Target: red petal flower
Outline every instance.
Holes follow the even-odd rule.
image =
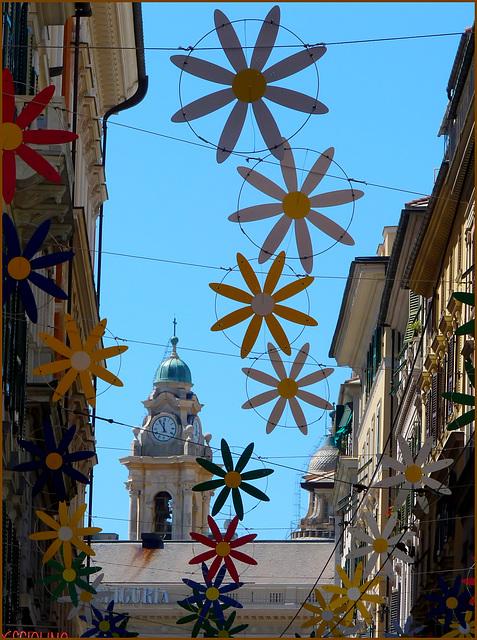
[[[256,565],[257,561],[245,554],[234,549],[254,540],[258,534],[249,534],[232,540],[239,521],[239,517],[235,515],[223,537],[215,520],[210,516],[208,516],[208,521],[211,532],[215,539],[214,541],[202,534],[191,532],[190,535],[196,541],[214,549],[203,553],[190,560],[188,564],[195,564],[200,563],[215,557],[209,569],[206,577],[206,581],[211,581],[215,576],[220,567],[223,558],[226,567],[232,579],[237,583],[239,582],[239,577],[232,558],[251,565]]]
[[[70,142],[77,139],[78,135],[69,131],[55,130],[42,130],[24,131],[40,114],[50,102],[55,90],[54,84],[45,88],[29,102],[14,121],[15,101],[13,80],[10,70],[5,67],[2,78],[3,83],[2,154],[2,184],[3,198],[8,205],[14,197],[16,177],[15,152],[32,168],[46,179],[57,183],[61,183],[61,177],[54,167],[37,152],[30,148],[24,143],[39,144],[58,144]]]

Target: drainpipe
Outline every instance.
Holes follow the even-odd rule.
[[[138,74],[138,86],[136,92],[128,99],[108,110],[103,117],[103,159],[102,164],[105,172],[106,162],[107,121],[111,115],[114,115],[139,104],[146,95],[148,86],[148,77],[146,74],[144,44],[141,3],[132,3],[134,31],[136,50],[136,58]],[[98,243],[97,280],[96,295],[98,314],[100,305],[101,276],[102,254],[103,228],[103,203],[101,203],[99,214]],[[92,526],[93,488],[93,467],[91,473],[89,489],[89,503],[88,508],[89,512],[88,523],[88,527]],[[93,439],[95,432],[95,421],[96,409],[94,408],[92,412],[92,431]],[[96,377],[94,386],[96,391],[97,380]]]

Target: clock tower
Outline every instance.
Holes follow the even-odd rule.
[[[212,459],[212,452],[209,443],[212,437],[210,433],[203,433],[199,414],[202,407],[192,389],[193,384],[190,369],[179,357],[177,351],[178,338],[174,336],[171,340],[172,353],[158,368],[153,382],[154,389],[143,403],[148,413],[143,422],[142,428],[133,427],[134,438],[129,456],[120,458],[120,463],[127,467],[129,475],[126,485],[130,495],[129,540],[139,540],[142,533],[158,533],[166,540],[189,540],[191,531],[208,533],[207,519],[212,492],[192,492],[192,486],[211,479],[212,475],[195,462],[197,457]]]

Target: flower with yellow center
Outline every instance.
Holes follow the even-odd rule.
[[[88,484],[89,479],[72,466],[72,462],[88,459],[95,455],[94,451],[75,451],[71,453],[67,452],[69,445],[73,439],[76,431],[76,426],[72,425],[63,436],[57,446],[51,424],[46,419],[43,423],[43,431],[46,448],[45,450],[26,440],[19,438],[19,446],[40,459],[15,465],[14,470],[20,472],[43,469],[34,485],[32,491],[33,496],[37,495],[41,489],[52,476],[56,491],[60,500],[66,500],[66,491],[63,478],[63,472],[76,481]]]
[[[238,573],[232,558],[251,565],[256,565],[257,561],[245,554],[235,550],[236,548],[254,540],[258,534],[251,534],[234,539],[234,535],[239,521],[238,515],[234,517],[223,536],[215,520],[211,516],[207,516],[210,529],[214,539],[192,531],[189,535],[195,540],[213,549],[202,553],[190,560],[188,564],[195,564],[205,562],[213,558],[214,559],[208,571],[206,578],[209,581],[214,578],[221,564],[223,559],[231,577],[235,582],[239,581]]]
[[[30,101],[15,120],[15,93],[12,75],[9,69],[4,68],[2,78],[2,124],[1,128],[2,156],[2,189],[4,201],[8,204],[12,201],[15,192],[16,180],[16,154],[27,164],[46,179],[56,183],[61,183],[61,176],[46,159],[26,144],[59,144],[73,141],[79,137],[76,133],[61,130],[27,129],[46,107],[54,94],[56,86],[52,85],[44,89]]]
[[[76,587],[76,593],[74,599],[71,595],[58,598],[58,602],[71,603],[75,605],[68,614],[68,621],[82,614],[89,625],[92,625],[93,611],[92,607],[101,608],[103,602],[105,598],[112,598],[115,592],[111,589],[100,588],[104,574],[102,573],[95,577],[95,579],[89,586],[90,591]],[[93,571],[100,571],[101,567],[95,567]]]
[[[73,562],[71,568],[68,569],[60,563],[53,559],[51,559],[46,563],[57,572],[46,576],[41,581],[45,584],[49,584],[60,581],[51,595],[51,600],[58,599],[58,596],[68,587],[70,601],[77,607],[79,603],[79,591],[86,593],[91,597],[96,593],[94,586],[89,584],[83,578],[101,570],[101,567],[89,567],[83,566],[83,562],[86,557],[85,553],[81,552]]]
[[[377,577],[360,585],[363,573],[363,563],[360,561],[355,570],[354,576],[352,582],[342,567],[338,565],[337,570],[344,586],[340,587],[333,585],[324,585],[322,588],[327,591],[341,596],[329,604],[333,610],[345,605],[346,609],[346,613],[341,617],[341,622],[352,622],[355,609],[356,607],[369,625],[371,623],[372,617],[365,605],[365,602],[378,603],[384,603],[386,598],[373,594],[368,594],[367,591],[378,584],[382,578]]]
[[[440,621],[444,626],[444,630],[447,631],[452,621],[456,618],[460,625],[465,629],[466,623],[464,612],[469,610],[473,611],[473,607],[469,603],[469,597],[467,592],[459,593],[461,586],[461,574],[456,576],[453,585],[449,587],[442,578],[438,577],[438,583],[442,592],[442,595],[428,594],[424,594],[425,598],[437,604],[437,606],[426,614],[428,618],[444,613],[445,619]]]
[[[450,622],[450,628],[453,629],[441,637],[459,637],[468,638],[476,636],[476,632],[475,619],[472,621],[473,611],[469,611],[465,613],[465,620],[464,624],[457,622]],[[443,624],[445,620],[439,620],[440,623]]]
[[[329,604],[327,604],[322,594],[317,587],[314,589],[317,605],[308,602],[302,603],[303,608],[315,614],[302,624],[302,628],[318,625],[315,631],[315,637],[322,637],[326,629],[329,628],[334,637],[338,637],[342,634],[338,627],[342,622],[340,614],[346,611],[346,604],[336,609],[330,605],[339,597],[336,593],[332,596]],[[350,627],[353,624],[347,620],[343,623]]]
[[[279,303],[295,295],[312,284],[314,278],[309,276],[294,281],[273,293],[281,276],[285,263],[285,252],[281,252],[275,259],[267,276],[262,290],[257,277],[250,264],[242,254],[237,253],[237,260],[240,271],[251,293],[223,283],[212,283],[208,285],[217,293],[238,302],[248,305],[238,309],[227,315],[218,321],[211,327],[211,331],[219,331],[227,329],[253,316],[244,336],[241,348],[241,357],[245,358],[251,351],[258,337],[264,319],[273,337],[279,346],[287,355],[291,355],[291,349],[287,336],[275,315],[297,324],[308,326],[316,326],[318,322],[308,315]]]
[[[286,186],[285,190],[261,174],[247,167],[238,167],[238,172],[251,185],[277,202],[256,205],[239,210],[229,216],[229,220],[241,224],[280,216],[262,245],[258,260],[259,264],[266,262],[276,251],[293,224],[298,254],[302,265],[307,273],[311,273],[313,266],[313,247],[307,223],[314,226],[337,242],[350,246],[354,244],[354,240],[342,227],[315,209],[331,207],[353,202],[365,195],[362,191],[352,188],[311,195],[325,176],[334,156],[334,148],[329,148],[321,154],[307,175],[300,189],[298,189],[298,178],[293,153],[286,139],[283,139],[284,155],[280,163],[283,177]]]
[[[270,111],[264,101],[266,99],[288,108],[309,114],[324,114],[328,112],[328,108],[316,99],[296,91],[270,85],[300,71],[315,63],[326,52],[326,48],[322,46],[307,48],[264,70],[275,43],[279,28],[280,8],[276,6],[270,10],[263,23],[254,48],[249,67],[233,25],[222,11],[216,10],[214,16],[216,31],[225,54],[234,71],[229,70],[207,61],[195,58],[190,55],[176,55],[171,57],[171,61],[184,72],[212,82],[227,85],[227,88],[201,98],[183,107],[172,116],[172,122],[188,122],[211,113],[235,101],[236,102],[226,122],[218,144],[217,155],[217,162],[224,162],[233,151],[241,133],[250,104],[262,136],[267,147],[276,158],[281,159],[283,155],[283,147],[279,129]]]
[[[54,539],[50,546],[44,555],[42,562],[45,563],[52,558],[59,549],[62,548],[65,568],[72,569],[72,546],[75,546],[88,555],[95,555],[93,549],[84,542],[81,537],[100,532],[103,529],[96,527],[79,527],[77,526],[83,518],[87,505],[82,505],[68,520],[68,514],[66,502],[59,502],[59,522],[44,512],[37,510],[36,513],[39,518],[53,530],[49,531],[43,531],[31,534],[29,537],[34,540],[47,540]]]
[[[226,594],[239,588],[244,584],[241,581],[234,584],[222,585],[226,570],[225,564],[221,567],[213,583],[207,579],[208,568],[205,563],[202,563],[202,571],[205,585],[192,580],[184,578],[182,581],[194,590],[194,595],[188,597],[182,601],[182,605],[193,605],[201,602],[205,602],[198,613],[198,618],[204,620],[212,609],[215,617],[223,623],[224,621],[223,608],[220,603],[235,607],[242,608],[242,605],[235,600],[226,595]]]
[[[77,376],[79,376],[85,397],[90,405],[94,408],[96,404],[96,396],[92,381],[91,373],[110,384],[120,387],[124,385],[119,378],[97,363],[100,361],[123,353],[129,348],[123,345],[104,348],[93,351],[105,332],[107,320],[103,320],[95,326],[84,343],[81,340],[79,331],[75,321],[70,314],[65,314],[65,325],[71,348],[50,334],[39,333],[41,340],[48,346],[65,358],[34,368],[33,375],[46,375],[55,374],[66,370],[65,374],[61,379],[52,397],[54,402],[62,398],[71,387]]]
[[[398,516],[397,512],[392,515],[387,521],[382,533],[381,533],[376,519],[367,511],[365,515],[371,536],[358,528],[350,527],[349,530],[353,537],[367,545],[359,547],[346,555],[346,559],[360,557],[371,554],[367,560],[366,566],[364,572],[365,579],[371,574],[376,564],[379,557],[381,558],[381,569],[392,579],[396,573],[393,570],[392,558],[389,556],[393,556],[408,564],[413,562],[412,558],[395,546],[399,542],[405,542],[408,538],[412,537],[412,532],[408,532],[389,537],[393,530],[396,524]]]
[[[443,483],[427,476],[428,474],[445,469],[455,461],[451,459],[444,459],[426,464],[425,463],[433,446],[433,436],[429,437],[414,459],[408,444],[401,434],[397,438],[402,457],[402,462],[383,454],[381,464],[383,468],[391,468],[398,472],[397,474],[381,480],[371,486],[376,487],[391,487],[402,483],[394,503],[396,511],[401,507],[411,489],[418,490],[425,486],[441,494],[451,495],[451,490]],[[426,497],[417,493],[417,499],[424,512],[428,513],[428,502]]]
[[[204,629],[206,637],[230,638],[244,630],[250,625],[246,624],[241,624],[234,627],[233,626],[236,616],[236,611],[233,611],[227,619],[222,622],[214,617],[215,618],[210,618],[204,621]]]
[[[308,431],[307,421],[297,398],[315,407],[326,410],[332,410],[333,406],[328,402],[320,397],[303,390],[301,388],[318,382],[329,376],[334,370],[330,368],[322,369],[311,373],[298,380],[296,380],[306,362],[310,346],[307,342],[299,351],[294,361],[289,374],[287,374],[282,360],[274,344],[268,343],[268,353],[270,361],[277,375],[278,379],[264,372],[249,368],[243,368],[242,371],[250,378],[274,388],[250,399],[242,405],[243,409],[255,408],[278,398],[270,414],[266,427],[266,433],[271,433],[278,424],[288,402],[297,426],[300,431],[306,435]]]
[[[137,635],[127,631],[126,626],[130,616],[126,613],[118,613],[114,612],[114,600],[111,600],[106,609],[103,607],[92,607],[95,618],[91,620],[92,628],[83,633],[82,637],[133,637]]]
[[[273,469],[259,469],[242,473],[253,452],[254,444],[250,443],[243,451],[234,469],[233,461],[229,446],[223,438],[221,441],[221,451],[226,471],[209,460],[201,458],[196,459],[201,466],[208,471],[221,477],[217,480],[211,480],[195,485],[192,489],[195,491],[206,491],[213,490],[221,486],[224,487],[218,496],[214,504],[212,511],[213,516],[217,514],[225,503],[230,492],[232,491],[233,503],[238,517],[241,521],[244,515],[242,500],[239,489],[260,500],[269,501],[268,495],[243,480],[256,479],[265,477],[273,473]]]

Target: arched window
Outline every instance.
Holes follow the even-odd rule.
[[[172,506],[171,508],[172,497],[168,492],[162,491],[154,497],[154,532],[161,534],[164,540],[171,540],[172,534]]]

